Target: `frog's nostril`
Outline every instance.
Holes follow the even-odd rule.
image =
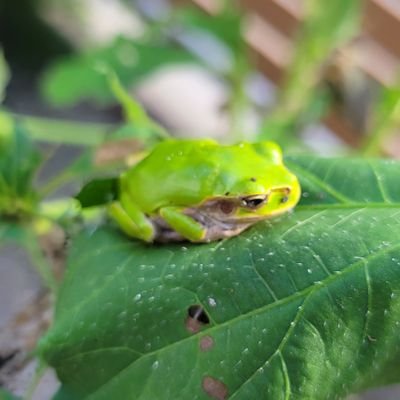
[[[287,196],[282,197],[280,202],[283,204],[287,202],[289,200],[289,196],[285,195]]]
[[[291,193],[291,189],[287,187],[283,187],[283,188],[274,189],[274,191],[280,193],[278,194],[282,194],[282,196],[280,200],[281,205],[282,204],[286,203],[289,199],[290,193]]]

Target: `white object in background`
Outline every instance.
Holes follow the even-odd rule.
[[[324,156],[333,156],[343,154],[345,153],[347,148],[344,142],[339,138],[328,128],[322,124],[315,124],[306,128],[301,134],[301,136],[306,145],[310,147],[317,154]]]
[[[184,66],[173,66],[161,69],[144,80],[135,90],[135,95],[145,104],[146,108],[170,130],[179,137],[210,137],[229,140],[230,122],[228,113],[226,109],[229,93],[227,86],[205,70],[197,66],[186,65]],[[243,134],[245,139],[251,139],[253,133],[256,132],[258,121],[254,112],[247,110],[243,116]]]
[[[121,35],[127,37],[136,38],[143,34],[144,29],[144,25],[138,15],[134,12],[134,8],[127,5],[119,1],[111,0],[88,0],[82,1],[74,0],[66,3],[60,2],[54,2],[46,3],[46,7],[43,7],[42,14],[47,21],[63,34],[66,38],[72,42],[75,47],[83,49],[106,44],[112,41],[116,36]]]
[[[174,66],[161,69],[147,78],[136,88],[135,93],[138,97],[155,116],[178,136],[191,137],[221,137],[228,128],[228,119],[221,110],[226,100],[227,94],[226,86],[201,68],[194,66]]]

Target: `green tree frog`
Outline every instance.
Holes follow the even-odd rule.
[[[242,143],[231,145],[221,145],[211,139],[197,140],[174,140],[170,139],[158,144],[144,159],[120,176],[118,200],[110,204],[109,213],[127,235],[148,242],[164,242],[186,240],[193,242],[207,242],[237,235],[245,229],[257,222],[289,211],[298,203],[301,190],[297,177],[284,166],[280,148],[274,142]]]

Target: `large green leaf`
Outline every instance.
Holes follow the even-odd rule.
[[[300,177],[304,197],[295,212],[270,222],[261,223],[235,238],[203,245],[194,244],[148,245],[130,240],[110,227],[86,232],[76,239],[71,251],[64,283],[58,300],[54,325],[41,343],[40,353],[55,368],[64,385],[63,398],[116,399],[211,399],[336,399],[367,387],[399,381],[400,273],[400,164],[394,162],[296,157],[287,160],[287,165]]]
[[[88,98],[101,102],[110,102],[112,95],[103,72],[105,66],[116,72],[124,86],[135,85],[142,79],[161,67],[171,64],[193,62],[194,58],[186,52],[170,46],[141,43],[135,43],[131,40],[121,37],[106,47],[93,50],[85,54],[71,56],[61,60],[48,70],[42,81],[42,92],[51,103],[61,106],[70,105]]]

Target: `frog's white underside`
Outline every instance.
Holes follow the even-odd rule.
[[[224,197],[220,197],[208,200],[199,205],[193,207],[189,207],[185,209],[184,213],[200,223],[205,228],[205,237],[199,242],[208,242],[220,239],[228,238],[237,235],[250,226],[267,217],[255,214],[248,218],[238,217],[235,216],[232,207],[232,213],[228,214],[222,211],[221,203],[228,200],[236,207],[240,205],[240,198],[235,199]],[[151,218],[156,231],[155,241],[162,242],[183,241],[187,239],[173,229],[159,216],[155,216]]]
[[[216,219],[209,215],[203,214],[198,212],[194,215],[189,213],[189,209],[186,214],[192,216],[195,220],[203,225],[205,229],[205,235],[201,242],[208,242],[220,239],[227,238],[237,235],[257,221],[247,222],[239,221],[223,221]],[[155,242],[166,242],[183,241],[187,239],[170,227],[161,217],[158,216],[151,218],[156,231]]]

